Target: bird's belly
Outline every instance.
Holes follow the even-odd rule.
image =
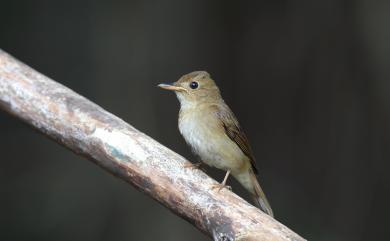
[[[182,120],[179,124],[179,129],[185,140],[191,147],[194,153],[198,155],[205,164],[224,170],[240,170],[248,160],[241,150],[226,134],[211,123],[206,121],[204,122],[198,122]]]

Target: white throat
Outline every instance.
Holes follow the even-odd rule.
[[[182,93],[178,92],[176,92],[177,97],[180,103],[181,109],[185,109],[194,108],[196,107],[196,103],[194,101],[188,100],[185,96],[184,97]]]

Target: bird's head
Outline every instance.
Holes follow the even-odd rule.
[[[182,106],[195,106],[201,103],[214,103],[218,101],[222,100],[219,90],[214,81],[207,72],[203,71],[195,71],[188,74],[184,75],[177,81],[172,83],[166,84],[166,83],[157,85],[161,88],[169,90],[175,91],[176,94]]]

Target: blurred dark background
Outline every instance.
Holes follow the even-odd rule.
[[[163,81],[175,81],[182,75],[194,70],[208,70],[218,83],[225,99],[236,114],[250,139],[261,171],[261,181],[274,210],[277,219],[309,240],[355,241],[360,240],[389,240],[390,192],[389,158],[390,68],[390,2],[365,0],[241,1],[172,0],[168,1],[11,1],[1,0],[0,31],[0,47],[32,67],[85,96],[187,158],[194,160],[177,129],[178,102],[173,94],[157,89],[156,84]],[[209,240],[189,224],[174,215],[151,199],[87,161],[37,133],[21,122],[0,112],[0,240],[9,241],[55,240],[65,241],[170,240]],[[221,181],[223,172],[208,170],[211,176]],[[243,194],[241,187],[231,179],[234,191]]]

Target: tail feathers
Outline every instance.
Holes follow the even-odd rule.
[[[254,194],[253,192],[255,202],[260,209],[267,214],[272,217],[274,217],[274,215],[270,205],[258,181],[255,174],[254,174],[253,170],[250,169],[249,172],[250,177],[254,190]]]

